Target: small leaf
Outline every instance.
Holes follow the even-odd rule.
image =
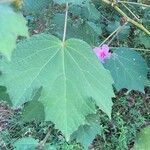
[[[117,90],[119,90],[123,88],[127,88],[129,90],[138,90],[143,92],[144,90],[144,86],[147,79],[148,66],[147,65],[145,61],[141,56],[140,54],[133,50],[126,48],[118,48],[112,55],[110,59],[105,60],[104,67],[105,65],[106,69],[110,70],[112,76],[115,82],[115,84],[114,84]]]
[[[94,21],[98,21],[99,20],[101,15],[100,10],[99,12],[93,3],[92,4],[90,0],[89,0],[87,1],[86,2],[81,4],[80,7],[76,5],[71,5],[69,11],[73,14],[78,16],[84,20],[85,21],[89,20],[92,21],[90,20]]]
[[[99,42],[99,35],[101,34],[101,30],[100,26],[96,26],[96,24],[94,28],[93,24],[90,23],[85,21],[86,22],[84,22],[78,26],[78,27],[75,34],[73,35],[76,36],[78,38],[79,38],[85,41],[90,45],[92,46],[95,45]],[[99,30],[98,32],[95,30]]]
[[[26,11],[24,12],[28,14],[33,13],[37,13],[41,12],[42,9],[50,4],[51,4],[52,0],[23,0],[23,10]]]
[[[0,53],[1,53],[6,56],[10,61],[11,57],[11,54],[14,49],[15,49],[16,45],[16,40],[18,36],[28,36],[28,29],[26,25],[26,22],[24,18],[20,13],[14,12],[14,10],[8,5],[0,4]]]
[[[3,101],[7,102],[11,107],[12,105],[12,103],[8,94],[5,87],[1,86],[0,87],[0,102]]]
[[[31,137],[27,137],[19,139],[13,144],[14,150],[35,150],[35,149],[38,145],[38,140],[36,140]]]
[[[26,104],[23,110],[22,117],[22,121],[27,122],[34,121],[32,120],[40,121],[38,122],[44,121],[45,116],[44,115],[44,107],[42,103],[38,101],[39,97],[40,97],[41,89],[37,90],[39,91],[36,91],[33,97],[33,99]]]
[[[143,33],[141,33],[137,39],[137,43],[139,44],[143,44],[145,47],[146,48],[150,48],[150,36],[147,35]]]
[[[100,12],[100,10],[99,12],[93,3],[87,3],[86,6],[88,10],[89,16],[88,14],[88,18],[87,16],[88,20],[99,20],[101,15]]]
[[[100,126],[98,121],[99,121],[98,117],[95,115],[89,115],[87,118],[87,124],[85,125],[81,125],[78,129],[78,130],[74,132],[71,138],[74,139],[75,139],[82,144],[82,146],[86,149],[88,149],[88,147],[92,141],[93,141],[97,134],[100,134],[102,129],[101,130],[101,126]]]
[[[44,146],[43,150],[57,150],[55,146],[48,143],[47,142]]]
[[[131,149],[134,150],[149,150],[150,146],[150,126],[147,127],[141,130],[137,137],[137,139],[133,148]]]
[[[102,31],[101,26],[99,26],[92,22],[87,22],[87,23],[95,32],[99,37],[102,33]]]
[[[148,78],[145,83],[145,87],[146,86],[150,87],[150,80]]]

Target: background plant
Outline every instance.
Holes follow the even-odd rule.
[[[102,134],[103,128],[98,124],[102,124],[97,111],[100,109],[110,117],[112,104],[111,99],[114,95],[112,85],[118,90],[125,88],[129,90],[135,90],[144,91],[144,86],[149,84],[147,77],[148,68],[146,62],[136,51],[144,51],[144,56],[148,56],[148,50],[149,28],[148,13],[149,8],[147,4],[131,3],[104,1],[105,3],[97,1],[68,1],[65,6],[63,1],[35,1],[24,0],[22,9],[28,23],[30,35],[37,34],[26,40],[19,38],[17,46],[11,57],[11,53],[14,48],[15,40],[18,35],[27,36],[27,29],[25,20],[19,25],[21,21],[18,18],[23,16],[17,12],[20,5],[19,1],[13,1],[14,10],[10,5],[2,2],[1,16],[3,31],[9,33],[4,40],[1,33],[1,43],[2,47],[0,51],[4,55],[1,60],[1,77],[0,82],[2,86],[2,100],[11,101],[15,108],[21,107],[25,103],[21,118],[21,122],[28,122],[33,120],[40,121],[45,121],[52,121],[55,125],[63,134],[67,141],[76,139],[79,142],[87,149],[87,148],[97,134]],[[51,147],[53,148],[52,144],[45,144],[51,134],[51,125],[46,130],[47,133],[41,142],[35,138],[22,138],[15,142],[9,145],[19,148],[20,144],[27,145],[28,141],[32,141],[31,148],[33,149],[36,147],[40,148]],[[109,44],[113,53],[110,59],[107,59],[103,65],[97,59],[91,48],[105,43]],[[121,144],[118,148],[124,146],[124,150],[128,148],[127,144],[131,141],[123,136],[127,137],[128,129],[133,127],[124,127],[124,121],[120,118],[120,114],[115,114],[117,117],[117,125],[120,131],[119,137]],[[14,20],[8,24],[8,28],[5,28],[6,18],[10,18]],[[22,26],[18,29],[24,29],[25,34],[15,29],[16,25]],[[66,143],[63,149],[67,147],[75,147]],[[135,136],[135,130],[140,127],[138,125],[133,128]],[[135,11],[137,6],[141,8],[139,12]],[[144,124],[143,117],[141,116],[141,124]],[[119,11],[123,18],[117,15]],[[108,13],[112,8],[112,14]],[[110,71],[112,78],[110,75],[106,68]],[[7,86],[7,94],[4,86]],[[140,16],[145,17],[140,20]],[[3,41],[9,41],[9,44]],[[10,11],[13,16],[9,15]],[[42,15],[38,14],[42,11]],[[76,71],[76,74],[71,73]],[[65,24],[61,23],[65,21]],[[39,34],[41,32],[45,34]],[[82,102],[82,105],[78,105]]]

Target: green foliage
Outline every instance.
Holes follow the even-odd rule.
[[[38,122],[40,122],[44,121],[45,118],[44,113],[44,107],[42,103],[37,100],[39,99],[41,92],[42,88],[41,88],[37,90],[36,89],[33,95],[32,96],[31,101],[27,102],[24,107],[22,114],[22,119],[20,119],[24,122],[29,122],[34,120]]]
[[[143,58],[136,52],[127,48],[118,48],[112,55],[110,59],[107,59],[104,65],[108,70],[110,70],[112,76],[115,82],[115,84],[114,84],[117,90],[119,90],[123,88],[127,88],[128,90],[132,90],[132,89],[141,91],[142,93],[144,90],[144,86],[147,79],[147,75],[148,69],[147,65]]]
[[[135,143],[134,148],[131,150],[148,150],[150,146],[150,139],[149,141],[150,137],[150,126],[147,127],[141,130],[137,137],[137,139]]]
[[[0,86],[0,102],[5,101],[6,102],[10,105],[12,105],[12,103],[8,94],[7,91],[6,87]]]
[[[60,129],[64,134],[68,141],[70,136],[81,124],[85,124],[85,116],[92,113],[95,113],[94,102],[90,99],[92,98],[99,107],[110,117],[111,115],[111,109],[112,103],[110,98],[114,96],[112,88],[113,81],[108,71],[104,69],[102,65],[98,61],[94,55],[89,45],[81,40],[73,39],[67,40],[62,46],[62,42],[56,37],[50,35],[46,35],[42,34],[31,38],[20,43],[16,49],[13,54],[12,60],[10,63],[3,58],[1,62],[2,68],[2,76],[0,82],[7,87],[9,93],[14,107],[18,107],[27,101],[33,93],[33,89],[35,89],[42,86],[42,91],[39,100],[44,105],[45,113],[45,120],[54,122],[56,124],[56,128]]]
[[[62,4],[67,3],[65,2],[76,4],[81,4],[87,0],[54,0],[55,3]]]
[[[112,111],[112,118],[111,120],[107,117],[108,116],[100,111],[99,110],[96,119],[98,119],[98,123],[101,124],[102,127],[100,131],[101,132],[101,136],[96,136],[96,139],[91,143],[90,148],[106,150],[112,150],[110,149],[121,150],[125,150],[132,147],[135,140],[137,129],[139,132],[139,130],[143,124],[146,124],[150,118],[150,101],[143,98],[146,95],[136,92],[131,92],[126,96],[119,92],[115,95],[120,95],[113,99],[114,104]],[[66,142],[61,133],[54,129],[53,126],[50,126],[50,122],[37,123],[32,121],[33,122],[22,124],[21,125],[18,117],[17,117],[20,113],[21,112],[17,112],[19,113],[11,118],[12,120],[10,125],[9,128],[1,132],[1,137],[7,147],[7,149],[13,149],[9,146],[14,143],[14,140],[30,135],[34,138],[39,140],[40,142],[44,138],[47,132],[48,127],[50,127],[51,131],[52,131],[46,143],[46,145],[50,143],[53,147],[59,150],[61,149],[66,150],[81,150],[85,149],[83,148],[75,142],[74,141],[70,142]],[[92,114],[93,123],[95,117]],[[15,119],[18,118],[17,120]]]
[[[45,143],[44,150],[56,150],[55,146],[51,146],[53,145],[47,143],[46,145]]]
[[[99,42],[98,38],[101,34],[102,33],[101,28],[101,26],[99,25],[93,24],[92,22],[86,21],[84,22],[77,27],[75,31],[76,31],[76,34],[74,35],[75,37],[83,40],[87,42],[88,44],[93,45],[97,45],[98,41]]]
[[[28,36],[28,30],[26,24],[26,22],[24,18],[21,13],[14,12],[13,8],[12,8],[8,5],[0,4],[0,30],[0,53],[1,53],[6,56],[10,61],[11,57],[11,54],[13,50],[16,46],[16,41],[18,36]]]
[[[45,7],[51,4],[52,0],[23,0],[23,10],[24,10],[26,14],[39,13],[40,13],[41,10]]]
[[[38,140],[35,139],[31,137],[26,137],[24,138],[20,138],[19,140],[15,141],[14,145],[13,143],[14,150],[21,150],[19,149],[26,150],[33,150],[37,149],[37,148],[39,145]],[[56,150],[55,146],[51,146],[53,145],[47,143],[43,148],[43,150]]]
[[[149,103],[149,102],[144,101],[141,96],[145,96],[137,92],[132,92],[127,95],[128,96],[122,95],[123,91],[116,94],[118,95],[113,101],[114,103],[112,111],[112,120],[108,120],[108,118],[103,113],[99,112],[100,122],[102,123],[103,127],[102,134],[96,140],[94,146],[95,149],[110,150],[114,149],[115,150],[124,150],[131,149],[135,140],[136,136],[136,132],[140,129],[143,124],[146,124],[146,121],[150,119],[149,115],[150,111],[149,107],[144,109],[143,106],[149,106]],[[121,94],[119,97],[119,93]],[[143,113],[143,108],[144,110],[144,112]]]
[[[85,149],[88,149],[89,144],[93,141],[96,136],[96,135],[101,134],[101,131],[102,129],[99,124],[99,119],[97,115],[89,115],[87,118],[87,124],[85,125],[80,126],[77,131],[73,133],[72,138],[73,139],[75,139],[84,146]]]
[[[71,38],[72,37],[77,38],[83,40],[92,46],[93,45],[97,45],[98,42],[99,44],[99,37],[102,33],[101,26],[98,24],[92,23],[94,22],[86,21],[79,21],[74,23],[74,22],[70,20],[68,21],[68,25],[67,29],[69,33],[67,34],[67,38]],[[60,37],[61,39],[63,32],[63,24],[61,23],[64,19],[64,15],[59,13],[57,14],[55,14],[52,20],[52,23],[55,27],[55,29],[52,29],[52,33],[58,37]]]
[[[123,40],[127,38],[129,34],[129,29],[130,29],[129,25],[122,27],[121,31],[119,32],[117,38],[119,41]],[[106,28],[109,33],[111,33],[119,27],[120,27],[120,23],[117,21],[113,22],[110,22],[112,23],[108,24],[107,28]]]
[[[7,112],[8,107],[0,106],[0,116],[5,119],[0,120],[0,129],[5,129],[0,134],[0,149],[13,149],[13,145],[17,149],[33,149],[37,148],[43,139],[47,138],[45,143],[44,150],[51,149],[77,150],[88,149],[89,144],[91,149],[118,150],[123,150],[130,149],[133,145],[137,130],[144,124],[150,120],[149,116],[150,112],[148,97],[149,89],[144,86],[150,86],[149,79],[147,79],[148,68],[145,61],[135,50],[146,51],[143,54],[149,63],[149,50],[144,48],[150,48],[149,37],[146,33],[150,35],[147,29],[150,30],[150,21],[149,8],[141,7],[138,5],[124,4],[120,1],[114,5],[107,5],[98,0],[35,0],[23,0],[22,12],[28,21],[30,35],[37,34],[37,35],[25,40],[17,37],[20,36],[28,36],[26,22],[20,13],[21,9],[13,9],[9,5],[3,4],[9,2],[0,2],[0,26],[2,30],[0,32],[0,53],[5,56],[0,57],[0,101],[7,101],[10,105],[13,104],[14,111],[11,109],[11,119]],[[96,57],[92,49],[101,44],[109,45],[112,54],[104,63],[105,69],[101,63]],[[140,96],[141,93],[122,94],[116,93],[116,98],[113,98],[114,105],[112,110],[112,103],[111,99],[114,95],[112,84],[119,90],[123,88],[130,90],[137,90],[143,92],[145,87],[145,95]],[[132,22],[128,19],[119,16],[113,7],[118,8],[136,21]],[[64,29],[65,11],[65,2],[69,3],[67,26],[67,33]],[[124,24],[127,20],[137,26],[141,31],[136,28],[131,24]],[[17,3],[19,8],[22,1],[16,0],[13,4]],[[115,33],[112,33],[118,28],[123,28]],[[47,131],[51,131],[49,137],[47,137]],[[66,34],[63,42],[60,40]],[[10,61],[12,50],[13,52],[11,61]],[[141,17],[139,21],[136,16]],[[141,21],[146,28],[141,25]],[[46,32],[44,34],[38,34],[42,32]],[[18,43],[16,48],[16,38]],[[131,49],[122,47],[132,47]],[[122,89],[121,93],[125,93]],[[134,97],[138,94],[138,98]]]
[[[21,150],[19,149],[26,150],[35,150],[35,148],[36,148],[38,144],[38,140],[36,140],[30,137],[26,138],[23,138],[18,140],[13,144],[14,148],[14,150]]]
[[[150,42],[150,37],[146,35],[143,33],[141,33],[138,38],[138,41],[136,41],[144,45],[145,47],[146,48],[150,48],[150,44],[149,40]]]
[[[28,102],[25,106],[22,114],[22,121],[25,122],[29,122],[35,120],[41,122],[39,121],[44,121],[44,107],[41,102],[37,101],[30,101],[32,102]]]
[[[73,15],[81,17],[83,20],[89,20],[98,21],[101,15],[101,14],[98,10],[93,3],[89,3],[89,1],[87,1],[80,6],[80,7],[76,5],[71,5],[69,8],[69,13],[70,11]]]

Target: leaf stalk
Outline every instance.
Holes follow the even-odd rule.
[[[66,6],[65,18],[64,27],[64,31],[63,36],[62,45],[64,46],[65,41],[66,37],[67,27],[68,13],[68,7],[69,9],[68,3],[67,1]]]

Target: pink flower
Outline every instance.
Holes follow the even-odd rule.
[[[108,45],[104,44],[100,47],[96,47],[93,49],[95,53],[101,62],[104,63],[104,60],[110,57],[111,53],[110,54]]]

